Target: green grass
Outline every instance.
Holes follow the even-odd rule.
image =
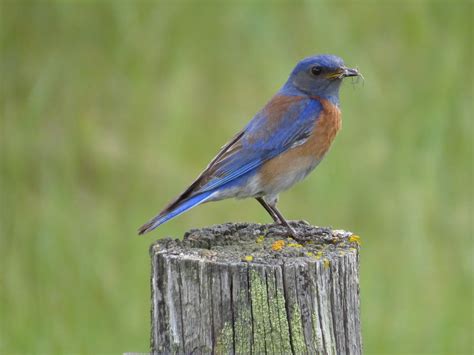
[[[472,353],[472,281],[473,191],[472,146],[473,48],[472,43],[473,3],[468,1],[332,2],[150,2],[116,1],[88,2],[44,2],[2,1],[0,11],[0,288],[0,353],[116,353],[147,350],[149,334],[149,272],[148,247],[153,240],[167,235],[179,236],[189,228],[230,221],[270,221],[255,201],[229,201],[204,205],[176,219],[145,238],[135,236],[136,229],[192,181],[222,144],[244,125],[285,81],[295,62],[313,53],[335,53],[364,72],[365,85],[346,83],[341,92],[344,127],[327,158],[310,178],[281,196],[280,208],[288,218],[308,220],[315,224],[352,230],[362,236],[361,292],[364,348],[366,353]]]

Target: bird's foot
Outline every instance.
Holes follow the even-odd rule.
[[[298,240],[298,234],[294,228],[289,225],[287,225],[287,226],[289,233],[293,239]]]
[[[285,226],[288,230],[290,236],[297,241],[301,241],[301,239],[299,236],[299,235],[295,229],[285,220],[284,220],[280,222],[280,226],[281,225]]]
[[[302,229],[299,233],[295,229],[295,228],[290,225],[287,221],[284,221],[280,224],[288,229],[289,235],[290,236],[297,242],[301,244],[303,244],[309,241],[311,239],[306,235]],[[295,221],[291,223],[302,224],[310,225],[308,222],[304,221],[299,221],[295,222]]]

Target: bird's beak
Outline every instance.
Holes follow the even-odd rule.
[[[342,72],[341,74],[343,78],[344,77],[348,77],[361,76],[361,73],[356,69],[349,68],[343,67],[341,68]]]

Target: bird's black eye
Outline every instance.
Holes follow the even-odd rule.
[[[313,66],[311,69],[311,73],[314,75],[319,75],[322,71],[322,67],[320,66]]]

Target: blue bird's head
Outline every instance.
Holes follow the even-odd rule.
[[[319,55],[306,58],[299,62],[293,70],[288,80],[279,92],[286,95],[298,95],[305,94],[311,96],[318,96],[329,100],[335,104],[338,104],[339,96],[339,88],[344,77],[358,76],[362,76],[357,69],[347,68],[341,58],[333,55]]]

